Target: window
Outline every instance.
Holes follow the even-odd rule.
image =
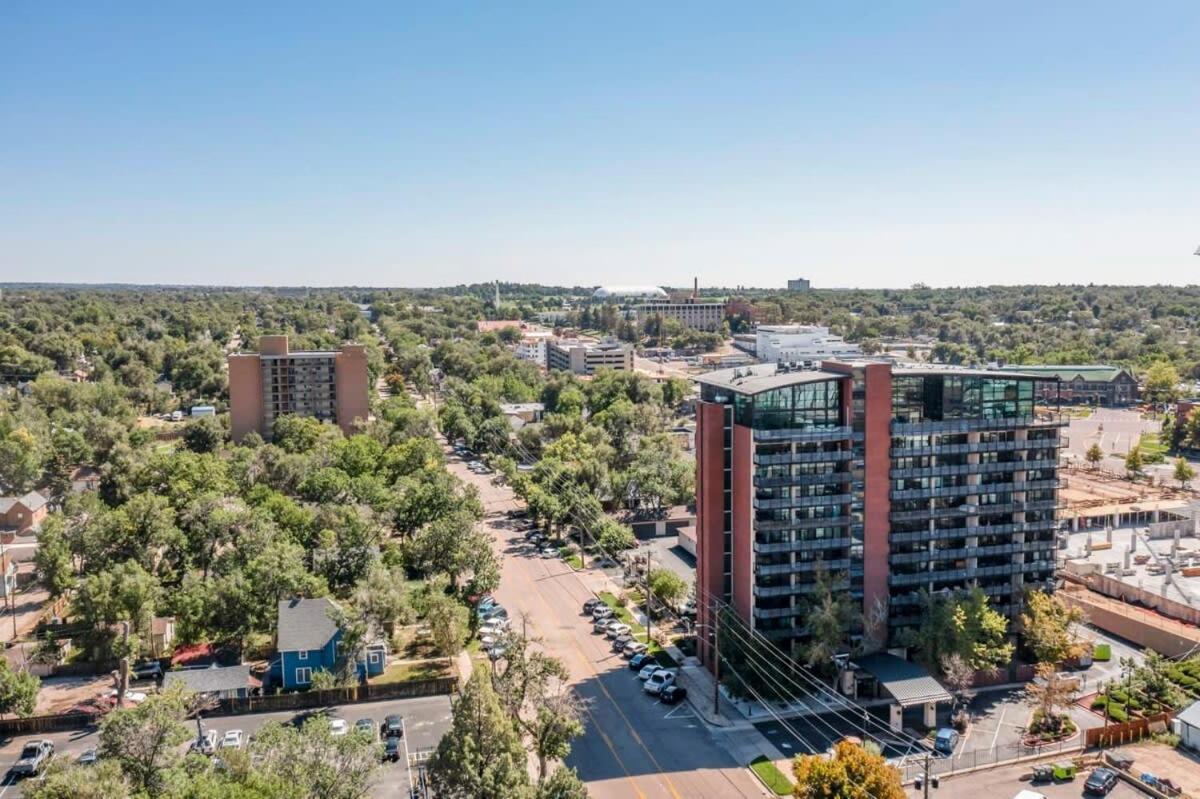
[[[308,659],[308,651],[300,651],[298,654],[298,659],[303,661]]]
[[[295,671],[295,682],[298,684],[307,684],[311,682],[312,671],[311,667],[298,667]]]

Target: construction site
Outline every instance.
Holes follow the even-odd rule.
[[[1082,607],[1094,624],[1137,643],[1150,646],[1165,653],[1189,651],[1200,642],[1200,530],[1200,496],[1191,490],[1131,481],[1102,471],[1067,467],[1061,470],[1060,498],[1063,508],[1058,557],[1067,600]]]

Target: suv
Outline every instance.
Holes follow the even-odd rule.
[[[1090,795],[1096,795],[1105,796],[1114,788],[1118,780],[1118,776],[1116,772],[1108,768],[1101,767],[1094,770],[1089,776],[1084,785],[1084,793]]]
[[[957,731],[952,728],[947,727],[938,729],[935,737],[934,748],[937,753],[949,756],[953,754],[959,740],[959,735]]]
[[[40,740],[26,743],[21,752],[18,761],[11,767],[11,772],[15,778],[35,776],[43,770],[54,754],[54,743],[48,740]]]
[[[385,738],[395,737],[398,738],[403,736],[404,728],[403,717],[397,714],[393,714],[386,717],[381,727],[381,732]]]
[[[592,597],[585,601],[582,606],[584,614],[591,614],[598,605],[602,604],[601,600],[595,597]]]
[[[160,661],[146,661],[135,664],[131,670],[131,676],[136,679],[143,680],[148,679],[161,680],[163,676],[163,670]]]

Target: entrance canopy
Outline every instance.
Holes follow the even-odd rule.
[[[859,668],[875,677],[884,689],[889,694],[903,707],[933,702],[952,702],[952,696],[919,664],[882,652],[854,658],[854,662]]]

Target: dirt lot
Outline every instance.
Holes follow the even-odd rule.
[[[1132,772],[1139,775],[1143,772],[1149,772],[1160,778],[1169,778],[1187,794],[1200,797],[1200,758],[1184,750],[1153,743],[1142,743],[1121,748],[1119,751],[1134,757]]]

